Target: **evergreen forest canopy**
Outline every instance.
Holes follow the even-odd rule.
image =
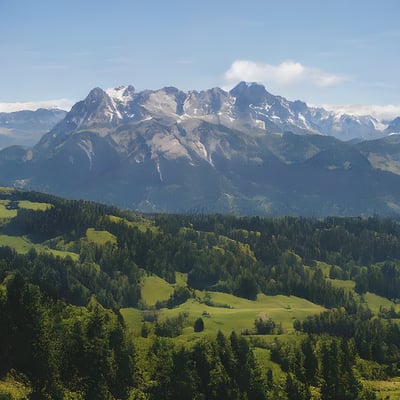
[[[375,217],[365,218],[267,218],[220,215],[142,215],[86,201],[70,201],[39,193],[2,189],[0,193],[0,244],[7,241],[8,245],[0,248],[0,398],[99,399],[376,399],[374,382],[400,376],[400,313],[396,305],[400,296],[400,224],[398,220]],[[323,312],[294,320],[292,329],[283,328],[279,320],[255,315],[254,324],[245,331],[219,332],[215,335],[204,335],[207,313],[191,322],[191,316],[184,313],[165,319],[157,319],[159,309],[175,309],[190,301],[222,308],[230,305],[213,304],[209,293],[225,293],[254,302],[262,296],[286,295],[302,298],[322,307]],[[150,276],[156,276],[175,286],[169,297],[150,307],[143,296],[143,280]],[[142,317],[138,336],[127,326],[124,309],[137,309]],[[372,310],[363,299],[368,292],[387,299],[391,307]],[[196,336],[185,342],[182,335],[190,327]],[[269,357],[263,364],[256,357],[260,350]],[[22,237],[30,245],[22,250],[18,245]],[[179,275],[187,277],[184,285],[176,282]]]

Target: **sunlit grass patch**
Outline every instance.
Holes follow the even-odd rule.
[[[395,311],[398,312],[400,311],[400,305],[396,304],[388,299],[384,297],[377,295],[373,293],[368,292],[364,294],[363,294],[361,298],[368,306],[374,313],[378,313],[381,307],[386,308],[384,309],[390,310],[391,307],[394,307]]]
[[[103,245],[109,242],[110,243],[115,244],[117,243],[117,239],[114,235],[107,231],[100,231],[96,230],[93,228],[88,228],[86,232],[86,238],[90,241],[97,244],[98,245]]]
[[[158,232],[158,229],[150,219],[142,218],[138,218],[138,220],[136,221],[129,221],[126,219],[117,216],[111,215],[107,216],[112,222],[117,223],[124,223],[131,227],[135,227],[140,231],[144,233],[148,230],[152,231],[154,233]]]
[[[136,335],[140,335],[141,328],[142,324],[142,313],[140,310],[133,308],[121,308],[120,311],[128,328],[132,330],[132,332]]]
[[[150,276],[146,276],[143,281],[141,288],[141,296],[143,301],[145,305],[150,306],[154,306],[157,301],[161,301],[168,300],[174,290],[172,285],[167,282],[163,279],[155,275]]]
[[[175,278],[177,287],[178,286],[187,286],[187,284],[188,274],[186,273],[179,272],[175,272]]]
[[[351,280],[330,279],[329,279],[329,281],[332,285],[332,286],[349,290],[354,290],[355,286],[355,281]]]
[[[33,202],[25,200],[20,200],[22,201],[18,201],[18,204],[19,208],[35,210],[36,211],[44,211],[52,207],[52,205],[48,203],[45,203]]]
[[[285,296],[281,295],[271,296],[259,295],[256,302],[225,293],[196,291],[196,298],[191,298],[184,303],[172,309],[164,308],[156,311],[160,319],[176,317],[181,313],[187,313],[188,317],[188,327],[184,329],[183,335],[187,340],[200,335],[194,333],[193,326],[194,321],[199,317],[203,319],[205,328],[201,335],[216,335],[219,330],[226,334],[233,331],[240,332],[250,331],[254,329],[254,322],[260,315],[271,317],[276,324],[281,324],[284,332],[293,334],[293,323],[295,319],[304,320],[307,316],[318,314],[325,309],[308,301],[294,296]],[[154,306],[157,301],[167,300],[173,291],[173,286],[157,276],[149,276],[144,279],[142,290],[142,301],[148,306]]]
[[[9,219],[14,218],[17,214],[17,210],[15,209],[7,209],[7,205],[9,204],[9,200],[0,200],[0,218]]]
[[[79,257],[79,254],[68,251],[55,250],[39,244],[32,243],[27,237],[21,236],[12,236],[0,234],[0,246],[7,246],[12,248],[18,253],[24,254],[28,253],[31,249],[35,249],[39,253],[43,252],[52,254],[56,256],[63,257],[69,256],[76,261]]]
[[[396,400],[400,399],[400,380],[390,379],[392,380],[378,381],[366,381],[366,384],[375,390],[378,400]]]

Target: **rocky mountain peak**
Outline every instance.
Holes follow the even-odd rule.
[[[184,92],[175,87],[167,86],[157,90],[148,90],[137,92],[133,86],[121,86],[109,89],[94,88],[83,101],[77,102],[64,119],[41,141],[51,147],[58,144],[70,134],[78,130],[87,129],[101,136],[111,135],[113,140],[120,141],[114,131],[121,126],[155,120],[164,129],[184,132],[184,137],[188,130],[184,125],[192,121],[190,129],[202,122],[217,124],[246,133],[251,130],[268,134],[288,132],[304,135],[310,134],[331,135],[343,140],[348,140],[359,137],[365,139],[381,137],[385,134],[380,126],[369,117],[362,117],[339,115],[320,108],[314,108],[299,100],[293,101],[269,93],[263,85],[255,82],[241,82],[228,92],[216,87],[206,90]],[[397,128],[393,123],[393,129]]]
[[[135,93],[135,88],[131,85],[127,85],[129,86],[121,86],[114,88],[110,88],[104,91],[106,92],[106,93],[110,98],[118,103],[122,103],[125,104],[128,102],[133,100]]]
[[[236,98],[236,103],[237,108],[241,111],[245,111],[251,105],[259,106],[267,104],[272,100],[271,95],[267,91],[263,85],[253,82],[251,83],[241,82],[228,93]]]

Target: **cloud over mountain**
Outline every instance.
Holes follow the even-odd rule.
[[[40,108],[51,109],[60,109],[64,110],[69,111],[74,103],[74,101],[66,98],[60,98],[62,99],[46,100],[41,101],[21,102],[0,102],[0,112],[14,112],[24,110],[29,110],[34,111]]]
[[[323,104],[319,106],[321,106],[327,110],[339,113],[342,113],[350,115],[370,115],[377,119],[377,120],[384,121],[392,120],[393,119],[400,115],[400,105],[398,104],[379,105],[367,104]]]
[[[347,77],[326,72],[318,68],[309,67],[305,66],[298,62],[290,61],[286,61],[276,65],[265,63],[256,62],[249,60],[236,60],[225,73],[224,76],[226,86],[231,86],[239,81],[254,81],[261,82],[268,85],[275,83],[284,86],[288,86],[305,83],[322,88],[336,86],[348,80]]]

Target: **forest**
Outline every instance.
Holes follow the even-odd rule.
[[[400,220],[379,217],[279,218],[242,217],[227,215],[178,215],[166,214],[144,215],[86,201],[67,200],[41,193],[2,189],[0,195],[0,245],[2,238],[25,238],[32,246],[24,252],[10,245],[0,247],[0,399],[280,399],[285,400],[300,399],[382,399],[374,382],[395,381],[400,375],[400,311],[397,307],[400,295]],[[174,310],[191,301],[213,306],[209,293],[221,293],[254,302],[262,296],[285,296],[305,299],[323,310],[294,321],[290,330],[278,320],[254,314],[254,323],[245,330],[219,331],[212,335],[203,333],[209,314],[193,319],[185,311],[163,320],[157,317],[159,310]],[[170,295],[149,307],[143,296],[143,282],[149,276],[158,277],[174,288]],[[137,335],[126,322],[123,310],[136,309],[141,316]],[[373,309],[362,299],[369,293],[380,297],[392,306]],[[105,236],[107,240],[89,240],[88,231]],[[257,357],[261,350],[269,357],[263,364]],[[187,341],[182,334],[190,328],[194,335]],[[177,276],[185,276],[185,286],[177,283]],[[221,312],[230,305],[218,304]],[[7,385],[18,389],[8,391]]]

